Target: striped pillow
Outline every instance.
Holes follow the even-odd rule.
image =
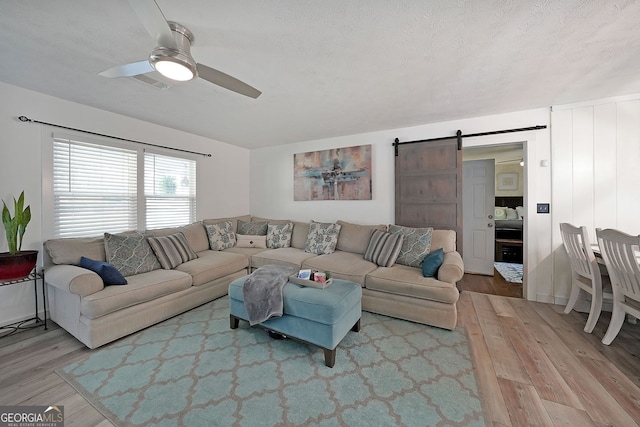
[[[393,234],[379,230],[374,230],[372,234],[366,251],[364,257],[365,260],[376,263],[378,266],[385,267],[391,267],[395,262],[399,254],[402,247],[404,237],[400,234]]]
[[[172,269],[185,262],[198,258],[197,254],[191,249],[187,240],[182,231],[174,234],[157,237],[149,237],[148,241],[157,258],[164,269]]]

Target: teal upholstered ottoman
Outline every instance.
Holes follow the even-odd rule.
[[[337,346],[350,330],[359,331],[360,327],[362,289],[359,284],[349,281],[333,279],[333,284],[323,289],[302,286],[289,282],[283,287],[283,316],[271,318],[259,324],[267,329],[306,342],[319,346],[324,349],[325,363],[328,367],[333,367],[335,363],[335,352]],[[245,320],[249,318],[244,305],[242,288],[247,276],[234,280],[229,286],[230,328],[237,329],[240,319]]]

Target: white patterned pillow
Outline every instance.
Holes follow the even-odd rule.
[[[336,247],[341,226],[340,224],[332,223],[320,223],[312,220],[310,226],[305,245],[305,252],[321,255],[333,253]]]
[[[418,228],[406,227],[395,225],[389,225],[389,232],[393,234],[401,234],[403,238],[402,248],[396,262],[399,264],[420,268],[423,260],[430,251],[432,232],[433,228]]]
[[[225,249],[234,247],[236,244],[236,237],[231,220],[215,224],[205,224],[206,229],[209,241],[210,249],[213,250],[220,251]]]
[[[136,232],[134,233],[126,233],[116,234],[104,233],[104,243],[107,262],[112,265],[125,277],[147,272],[162,268],[159,262],[147,240],[151,236]]]
[[[185,262],[192,260],[197,259],[198,255],[192,250],[186,238],[182,232],[156,237],[149,237],[148,241],[157,258],[164,269],[172,269]]]
[[[268,248],[286,248],[291,246],[291,239],[293,228],[293,223],[289,222],[290,223],[278,224],[268,224],[267,237],[266,243]]]
[[[262,248],[267,249],[266,241],[267,235],[248,235],[236,234],[237,244],[236,242],[236,247],[243,248]]]

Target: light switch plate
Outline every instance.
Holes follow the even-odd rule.
[[[550,204],[548,203],[538,203],[537,206],[537,213],[541,213],[546,214],[550,213]]]

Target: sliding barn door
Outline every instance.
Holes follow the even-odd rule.
[[[416,143],[396,144],[397,154],[395,158],[395,224],[413,227],[432,227],[436,229],[451,229],[457,232],[457,248],[461,255],[463,251],[462,244],[463,239],[462,220],[462,155],[457,138]]]

